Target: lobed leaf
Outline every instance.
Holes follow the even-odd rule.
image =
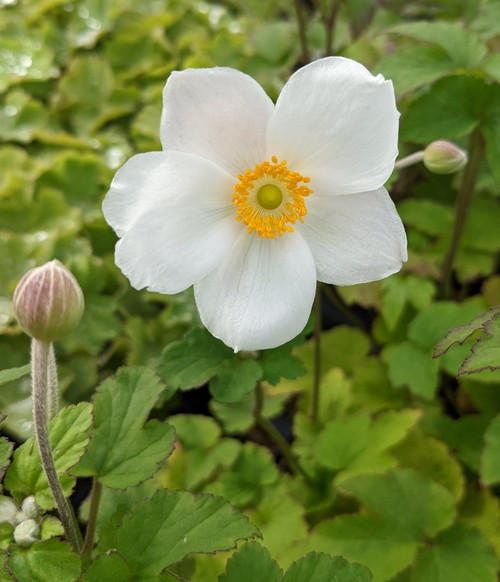
[[[75,483],[75,478],[69,475],[68,471],[76,465],[82,456],[90,438],[87,433],[92,421],[92,407],[90,403],[83,402],[76,405],[68,406],[62,409],[57,417],[51,420],[48,425],[50,442],[55,464],[65,495],[69,496]],[[5,480],[5,487],[14,492],[25,496],[34,495],[38,504],[42,507],[48,509],[54,507],[54,501],[43,470],[41,464],[39,452],[32,436],[15,451],[12,463],[7,472]]]
[[[163,352],[158,372],[161,377],[170,387],[185,390],[201,385],[220,372],[224,370],[225,366],[233,359],[234,355],[231,349],[215,338],[206,329],[192,329],[183,339],[168,345]]]
[[[483,333],[476,341],[472,348],[472,352],[464,361],[458,372],[459,375],[465,373],[470,374],[480,372],[487,369],[494,370],[500,369],[500,309],[493,316],[482,324]]]
[[[84,455],[74,470],[74,474],[80,476],[89,476],[96,475],[103,484],[110,487],[123,488],[134,485],[149,478],[158,468],[158,464],[171,454],[176,431],[169,425],[155,420],[146,421],[147,416],[165,387],[151,369],[137,367],[120,369],[116,376],[105,381],[98,389],[94,401],[95,420],[92,430],[92,438]]]
[[[195,496],[186,492],[166,490],[159,490],[151,498],[139,503],[125,516],[117,533],[117,550],[133,570],[135,576],[139,581],[148,576],[158,575],[166,568],[191,553],[225,550],[233,548],[238,540],[251,538],[257,535],[258,531],[245,516],[236,510],[223,498],[206,495]]]
[[[438,357],[446,353],[451,346],[457,343],[461,345],[477,331],[483,328],[483,324],[500,313],[500,306],[496,306],[485,312],[476,316],[469,323],[452,328],[440,342],[435,347],[433,357]]]
[[[34,544],[29,548],[13,545],[9,548],[9,557],[7,561],[7,567],[18,580],[33,582],[76,582],[81,574],[81,564],[79,556],[73,553],[69,544],[55,539],[49,539]]]

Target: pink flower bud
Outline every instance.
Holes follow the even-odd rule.
[[[467,153],[456,145],[448,141],[439,140],[431,143],[425,150],[423,161],[424,165],[432,172],[438,174],[450,174],[456,172],[465,166],[467,162]]]
[[[59,339],[69,334],[80,322],[84,309],[84,300],[82,291],[77,281],[70,271],[56,259],[40,267],[29,270],[19,282],[14,292],[13,303],[14,310],[20,325],[27,334],[38,340],[49,342]]]

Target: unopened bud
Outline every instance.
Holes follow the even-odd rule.
[[[40,539],[40,527],[38,523],[33,519],[28,519],[23,521],[15,528],[14,533],[14,539],[17,544],[21,546],[28,547]]]
[[[80,322],[84,309],[84,300],[82,291],[77,281],[70,271],[56,259],[40,267],[29,270],[19,282],[14,292],[13,303],[14,310],[20,325],[27,334],[38,340],[49,342],[59,339],[69,334]]]
[[[17,505],[10,497],[0,496],[0,523],[6,522],[11,523],[14,525],[16,524],[16,516],[19,510]]]
[[[448,141],[439,140],[431,143],[425,150],[423,161],[424,165],[432,172],[438,174],[450,174],[456,172],[465,166],[467,162],[467,153],[456,145]]]
[[[22,513],[28,518],[35,519],[39,517],[40,513],[40,508],[36,502],[34,496],[28,496],[23,500],[21,508]]]

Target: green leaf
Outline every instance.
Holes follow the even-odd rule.
[[[10,463],[10,459],[12,454],[13,447],[13,443],[9,442],[7,438],[3,437],[0,437],[0,494],[3,489],[1,483],[4,475]]]
[[[209,387],[211,393],[218,402],[237,402],[246,394],[254,389],[263,372],[259,363],[254,360],[249,359],[238,364],[233,368],[229,370],[220,372],[217,376],[210,381]]]
[[[414,89],[437,80],[455,71],[457,67],[442,49],[434,46],[413,46],[399,48],[391,54],[385,57],[376,65],[375,73],[381,73],[393,82],[396,94],[400,96]],[[410,61],[412,66],[407,66]]]
[[[206,495],[194,496],[186,492],[159,490],[152,497],[138,504],[125,516],[117,534],[117,551],[128,563],[138,581],[143,578],[160,574],[166,567],[177,562],[187,554],[199,552],[209,552],[232,549],[238,540],[251,538],[258,534],[258,530],[248,522],[247,518],[230,506],[223,498]]]
[[[0,371],[0,386],[14,380],[17,380],[31,373],[31,367],[30,363],[25,365],[20,367],[7,369]]]
[[[439,384],[439,364],[431,357],[430,353],[425,353],[413,344],[409,342],[404,342],[394,347],[390,345],[383,353],[383,359],[387,362],[389,377],[392,383],[395,387],[408,386],[413,393],[427,399],[432,399]]]
[[[463,75],[458,75],[445,78],[436,82],[430,90],[412,104],[401,126],[401,139],[426,144],[439,139],[457,139],[469,135],[478,124],[488,110],[495,96],[491,87],[480,79]]]
[[[150,477],[158,468],[158,464],[166,458],[173,449],[174,431],[170,425],[155,420],[145,421],[150,411],[165,388],[153,371],[146,368],[133,367],[120,369],[116,376],[105,381],[98,389],[94,401],[95,417],[91,441],[84,456],[74,471],[76,475],[83,476],[97,475],[102,483],[110,487],[123,488],[136,484]]]
[[[219,340],[215,338],[205,329],[193,329],[181,340],[168,345],[162,353],[160,365],[158,371],[163,380],[171,387],[186,390],[202,385],[215,375],[224,370],[225,365],[234,358],[233,352]]]
[[[386,582],[411,564],[418,547],[436,533],[450,525],[455,516],[454,502],[450,493],[441,486],[409,469],[393,469],[382,475],[372,475],[366,474],[355,477],[342,484],[342,489],[354,495],[372,511],[351,515],[341,515],[332,520],[320,523],[313,531],[308,540],[297,544],[286,553],[287,560],[306,551],[322,551],[335,555],[341,555],[348,560],[362,563],[370,569],[373,575],[373,582]]]
[[[333,557],[327,554],[314,552],[309,554],[291,565],[282,581],[285,582],[325,581],[332,582],[371,582],[371,574],[369,570],[360,564],[350,564],[343,558],[339,556]]]
[[[455,524],[449,529],[442,533],[430,544],[426,544],[418,554],[413,573],[412,582],[434,582],[439,581],[448,582],[496,582],[497,578],[498,559],[482,533],[475,529],[461,524]]]
[[[494,370],[500,369],[500,311],[497,311],[490,319],[482,324],[483,334],[480,336],[472,347],[472,353],[465,360],[458,373],[461,374],[466,373],[468,374],[480,372],[487,369]]]
[[[418,420],[421,414],[416,410],[407,410],[398,412],[385,412],[372,421],[367,414],[362,413],[332,420],[325,427],[314,444],[314,448],[317,460],[323,465],[338,472],[334,481],[338,484],[355,475],[376,472],[381,472],[396,465],[395,459],[388,453],[388,449],[404,438],[410,429]]]
[[[98,556],[86,569],[85,582],[122,582],[130,580],[131,573],[124,560],[117,553],[111,553]]]
[[[415,22],[399,25],[393,28],[392,31],[418,40],[437,45],[446,51],[456,68],[473,68],[477,66],[482,59],[486,56],[487,52],[486,46],[476,34],[468,30],[464,29],[460,23],[439,21],[430,21],[426,20],[425,22]]]
[[[476,316],[469,323],[452,328],[440,342],[435,346],[433,357],[438,357],[447,352],[451,346],[457,343],[461,345],[477,331],[483,328],[483,324],[494,317],[495,315],[500,313],[500,306],[496,306],[486,312]]]
[[[262,535],[262,542],[274,557],[291,544],[307,537],[308,531],[307,524],[304,515],[305,511],[303,506],[293,499],[289,494],[281,492],[271,493],[265,497],[255,511],[248,513],[252,523],[258,527]]]
[[[481,458],[481,467],[480,465],[481,480],[487,485],[489,485],[500,482],[500,415],[497,415],[489,425],[484,434],[485,446]]]
[[[452,455],[447,445],[439,440],[428,435],[417,429],[410,432],[404,440],[392,447],[391,454],[399,460],[399,466],[406,468],[412,468],[422,475],[444,486],[453,496],[456,501],[460,500],[464,492],[465,481],[461,465]]]
[[[444,487],[410,469],[393,469],[382,475],[359,475],[342,484],[342,488],[353,494],[371,509],[384,518],[387,523],[391,523],[399,532],[403,538],[423,541],[428,537],[433,536],[451,524],[455,516],[455,506],[453,497]]]
[[[476,316],[478,312],[482,312],[487,306],[483,298],[479,296],[475,296],[461,303],[457,303],[449,301],[436,301],[423,310],[414,318],[409,327],[408,335],[410,340],[423,349],[428,350],[432,349],[444,336],[451,328],[471,319]]]
[[[236,506],[242,508],[257,504],[260,500],[266,487],[277,482],[279,475],[276,465],[268,449],[259,446],[251,442],[245,442],[241,448],[239,455],[230,471],[224,472],[215,483],[211,483],[206,490],[212,493],[220,494]]]
[[[76,480],[67,472],[79,461],[83,454],[90,437],[87,433],[92,421],[92,405],[85,402],[63,408],[57,417],[49,422],[49,436],[56,469],[62,484],[65,495],[69,496]],[[34,494],[38,504],[45,509],[54,508],[54,501],[42,467],[37,446],[32,436],[15,451],[12,463],[7,472],[5,480],[5,487],[12,491],[26,496]]]
[[[81,572],[80,558],[72,552],[70,545],[55,539],[50,539],[33,544],[29,549],[14,545],[9,548],[9,557],[6,565],[18,580],[34,582],[76,582],[80,576]]]
[[[281,582],[283,578],[283,573],[277,562],[272,559],[268,550],[257,542],[251,542],[246,544],[227,561],[226,573],[218,577],[218,582]]]
[[[296,559],[306,552],[312,551],[340,555],[347,560],[362,563],[372,572],[374,582],[386,582],[411,564],[419,544],[407,536],[403,536],[402,530],[393,524],[388,524],[381,518],[375,516],[355,515],[338,516],[333,520],[321,522],[304,542],[297,544],[286,553],[287,561]]]
[[[405,224],[411,226],[421,232],[433,236],[440,236],[451,228],[453,224],[453,208],[437,201],[428,199],[418,199],[409,198],[398,204],[398,212]]]

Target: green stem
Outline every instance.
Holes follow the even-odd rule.
[[[330,11],[324,19],[325,28],[326,32],[325,47],[325,56],[329,56],[333,54],[333,33],[338,11],[342,0],[334,0],[331,7]]]
[[[92,553],[94,536],[96,527],[96,523],[98,511],[102,490],[102,486],[97,477],[94,477],[90,500],[90,504],[89,517],[86,531],[85,540],[82,552],[82,555],[90,558]]]
[[[318,419],[320,389],[321,367],[321,343],[322,321],[321,298],[321,288],[319,283],[317,286],[313,308],[315,316],[313,337],[314,345],[313,379],[311,395],[311,419],[316,423]]]
[[[270,420],[263,415],[262,411],[264,400],[264,394],[262,385],[259,381],[255,391],[256,396],[254,412],[254,417],[256,422],[277,446],[286,461],[291,472],[297,475],[300,474],[309,482],[311,482],[311,478],[300,465],[290,448],[289,444]]]
[[[53,345],[54,344],[50,344],[48,358],[47,383],[48,383],[47,390],[47,415],[48,421],[55,417],[56,417],[59,411],[59,393],[58,382],[57,365]]]
[[[473,196],[475,184],[478,175],[482,157],[483,149],[483,141],[480,129],[476,128],[471,135],[469,141],[469,161],[465,168],[461,184],[457,196],[455,208],[455,216],[451,242],[443,261],[440,274],[440,297],[444,299],[449,298],[451,291],[451,277],[452,269],[456,253],[467,217],[468,210]]]
[[[303,0],[295,0],[295,9],[297,22],[302,55],[301,59],[304,64],[310,63],[310,54],[308,46],[306,30],[306,23],[304,15],[303,6]]]
[[[424,157],[424,152],[423,150],[411,154],[395,162],[394,169],[397,170],[402,169],[423,161]]]
[[[331,303],[354,325],[359,328],[366,332],[371,338],[371,333],[368,327],[356,314],[352,312],[349,308],[344,302],[341,297],[338,293],[334,286],[329,285],[325,284],[321,284],[322,289],[325,293]]]
[[[65,496],[57,474],[50,444],[47,422],[46,408],[49,353],[51,348],[50,343],[32,339],[32,353],[31,357],[32,373],[32,385],[33,413],[35,433],[42,465],[60,515],[67,538],[76,552],[80,552],[82,542],[81,533],[77,525],[73,510]]]

